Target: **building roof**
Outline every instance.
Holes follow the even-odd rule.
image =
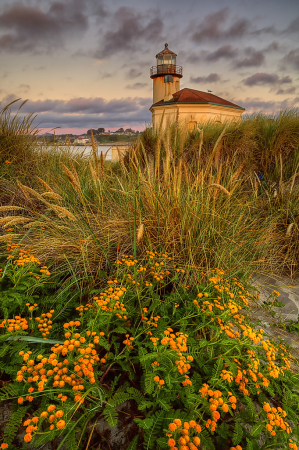
[[[159,55],[169,54],[175,56],[177,56],[177,54],[176,54],[170,50],[168,49],[168,45],[169,44],[165,43],[165,48],[160,52],[156,55],[156,59]]]
[[[192,89],[188,88],[185,88],[180,90],[173,94],[173,98],[167,101],[165,103],[163,99],[153,105],[154,106],[180,103],[199,104],[211,104],[224,106],[228,107],[241,109],[245,110],[245,109],[235,104],[213,94]]]

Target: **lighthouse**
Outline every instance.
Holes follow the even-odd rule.
[[[207,91],[203,91],[187,88],[180,89],[180,80],[184,74],[181,66],[176,65],[177,54],[171,51],[166,42],[164,50],[156,55],[157,65],[150,68],[150,76],[153,81],[153,103],[150,109],[152,116],[152,122],[154,128],[163,126],[163,128],[174,122],[187,126],[190,131],[194,131],[205,122],[232,122],[236,123],[242,120],[242,115],[246,109],[233,103],[214,94],[206,87]]]
[[[176,60],[177,54],[173,52],[168,48],[167,42],[164,49],[156,55],[157,65],[150,68],[150,76],[153,80],[153,104],[154,104],[161,100],[167,101],[171,99],[174,93],[180,90],[180,80],[182,77],[182,67],[176,65]]]

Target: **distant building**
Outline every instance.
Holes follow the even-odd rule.
[[[163,127],[168,123],[176,121],[188,125],[190,130],[196,129],[203,122],[211,120],[218,122],[231,121],[235,122],[240,121],[245,109],[235,104],[210,93],[187,88],[180,90],[180,80],[183,75],[183,71],[182,67],[176,65],[176,54],[168,49],[168,44],[165,44],[165,49],[156,55],[157,65],[152,67],[150,71],[150,76],[153,80],[153,104],[150,109],[152,113],[152,120],[154,128],[159,125],[163,119]]]
[[[82,144],[86,145],[86,144],[90,143],[90,142],[89,138],[80,136],[78,137],[74,140],[74,144]]]

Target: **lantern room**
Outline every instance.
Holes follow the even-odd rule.
[[[182,67],[176,65],[176,59],[177,55],[168,48],[167,42],[164,49],[156,55],[157,65],[150,68],[150,76],[153,80],[153,104],[161,100],[166,100],[171,98],[172,94],[180,90],[180,78],[182,78]]]

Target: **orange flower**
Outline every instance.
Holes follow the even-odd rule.
[[[56,407],[55,405],[49,405],[48,410],[50,412],[54,411]]]
[[[177,428],[176,424],[175,423],[171,423],[169,426],[169,430],[171,431],[175,431]]]
[[[175,440],[171,438],[168,440],[168,444],[170,447],[174,447],[175,445]]]
[[[199,446],[201,441],[199,437],[195,436],[193,439],[194,444],[198,446]]]
[[[8,448],[8,444],[6,443],[2,443],[1,445],[1,449],[4,449]]]
[[[18,403],[21,404],[22,404],[24,400],[23,397],[19,397],[18,399]]]
[[[59,420],[61,421],[58,421],[56,425],[57,427],[57,428],[61,429],[65,427],[65,421],[63,420]]]
[[[25,434],[24,439],[25,442],[30,442],[32,440],[32,436],[29,432],[28,434]]]
[[[271,411],[271,405],[270,407],[269,403],[265,403],[264,406],[264,411],[268,412]]]

